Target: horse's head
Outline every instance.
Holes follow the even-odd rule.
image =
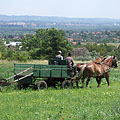
[[[118,63],[116,57],[114,56],[109,56],[109,57],[104,60],[104,61],[109,67],[113,67],[117,68],[118,67]]]
[[[117,68],[118,66],[118,62],[115,56],[112,56],[112,66],[111,67]]]

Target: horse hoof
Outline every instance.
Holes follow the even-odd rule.
[[[82,85],[80,88],[84,88]]]

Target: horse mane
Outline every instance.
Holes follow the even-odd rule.
[[[112,59],[112,56],[108,56],[105,60],[106,61],[110,60],[111,57]]]
[[[103,61],[104,59],[104,57],[100,57],[92,61],[94,63],[99,63]]]
[[[113,56],[108,56],[104,61],[105,63],[111,67],[112,64]]]

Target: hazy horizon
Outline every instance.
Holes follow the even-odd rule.
[[[72,18],[75,19],[73,18],[84,19],[120,19],[120,18],[109,18],[97,17],[91,18],[93,17],[84,17],[86,18],[80,17],[70,17],[56,16],[47,16],[33,15],[11,15],[7,14],[9,15],[5,14],[0,14],[2,16],[10,16],[10,17],[14,16],[12,17],[17,16],[24,16],[22,17],[26,16],[30,17],[28,16],[39,17],[52,17],[65,18]]]
[[[105,18],[116,19],[120,19],[120,15],[119,13],[120,9],[119,4],[120,4],[120,0],[82,0],[57,0],[59,1],[53,0],[50,1],[46,0],[26,0],[22,0],[18,1],[14,0],[7,1],[9,0],[5,0],[0,2],[0,15],[18,16],[42,16],[59,17],[76,18]]]

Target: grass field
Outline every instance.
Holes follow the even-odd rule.
[[[90,88],[76,89],[78,88],[64,90],[62,89],[48,88],[48,90],[44,90],[36,91],[29,88],[30,89],[24,90],[19,90],[14,86],[5,87],[3,88],[1,93],[0,94],[0,120],[64,120],[116,120],[120,120],[120,68],[116,69],[111,69],[110,78],[110,83],[111,87],[109,89],[106,82],[103,78],[102,83],[100,88],[96,88],[97,84],[95,80],[96,79],[92,79],[90,83]],[[4,67],[0,68],[1,72],[9,68],[13,69],[12,68],[13,62],[12,63],[8,62],[3,63],[5,62],[1,63]],[[81,87],[81,82],[80,85]]]

